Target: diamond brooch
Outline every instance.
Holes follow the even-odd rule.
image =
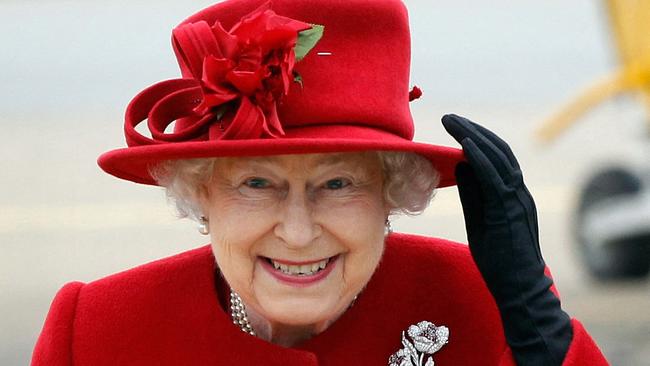
[[[433,354],[441,349],[444,345],[448,343],[449,335],[449,329],[445,326],[439,326],[427,321],[421,321],[415,325],[411,325],[406,333],[402,331],[402,342],[403,348],[391,355],[388,361],[388,366],[434,366]]]

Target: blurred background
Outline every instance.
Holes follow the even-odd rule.
[[[189,220],[176,220],[160,189],[122,181],[102,173],[94,161],[100,153],[124,145],[122,127],[124,107],[137,92],[158,81],[179,76],[170,43],[171,30],[180,20],[215,1],[113,1],[5,0],[0,3],[0,125],[3,131],[0,146],[0,341],[0,365],[26,365],[54,294],[64,284],[72,280],[88,281],[207,243]],[[536,1],[407,0],[413,35],[412,82],[423,90],[423,97],[412,104],[418,140],[455,146],[438,121],[444,113],[459,113],[487,126],[508,141],[517,155],[539,210],[541,244],[567,311],[582,321],[613,365],[650,365],[650,281],[644,276],[629,276],[584,260],[585,251],[605,245],[572,234],[585,220],[585,190],[598,170],[616,165],[640,178],[649,168],[650,147],[645,103],[629,93],[606,99],[583,115],[580,122],[549,144],[541,144],[534,134],[545,120],[595,82],[621,68],[604,0]],[[421,217],[397,219],[394,229],[466,242],[462,212],[455,187],[441,190],[430,207]],[[601,251],[601,259],[613,256]]]

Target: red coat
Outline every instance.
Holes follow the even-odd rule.
[[[215,287],[215,261],[209,245],[131,269],[87,284],[76,282],[65,285],[56,295],[33,354],[32,365],[93,365],[283,365],[386,365],[390,355],[402,347],[401,335],[411,325],[424,320],[450,328],[449,342],[434,355],[435,365],[515,365],[506,342],[496,306],[472,260],[467,246],[443,240],[403,234],[394,234],[389,237],[381,264],[353,306],[327,330],[297,347],[289,349],[274,345],[244,333],[232,323],[228,313],[224,311]],[[596,345],[578,321],[573,320],[573,339],[564,365],[608,365]]]

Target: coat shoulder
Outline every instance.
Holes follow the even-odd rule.
[[[45,323],[33,351],[31,365],[66,365],[71,363],[72,358],[71,347],[73,332],[73,322],[75,318],[78,294],[84,285],[82,282],[71,282],[60,288],[51,304]]]
[[[72,343],[76,350],[85,350],[76,356],[80,364],[103,364],[109,361],[117,365],[122,354],[136,354],[144,360],[156,356],[152,354],[162,344],[176,344],[181,349],[193,349],[187,342],[198,342],[197,338],[201,340],[212,340],[216,335],[208,334],[207,329],[219,322],[218,316],[219,300],[215,290],[214,271],[216,265],[210,246],[205,246],[145,264],[88,283],[81,288],[77,297],[76,315],[74,321],[74,333]],[[115,355],[115,359],[106,355]]]

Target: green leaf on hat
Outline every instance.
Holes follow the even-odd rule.
[[[312,28],[302,31],[298,33],[298,38],[297,43],[295,47],[295,53],[296,61],[302,60],[308,53],[317,43],[321,38],[323,34],[324,30],[324,26],[320,25],[312,24]]]

